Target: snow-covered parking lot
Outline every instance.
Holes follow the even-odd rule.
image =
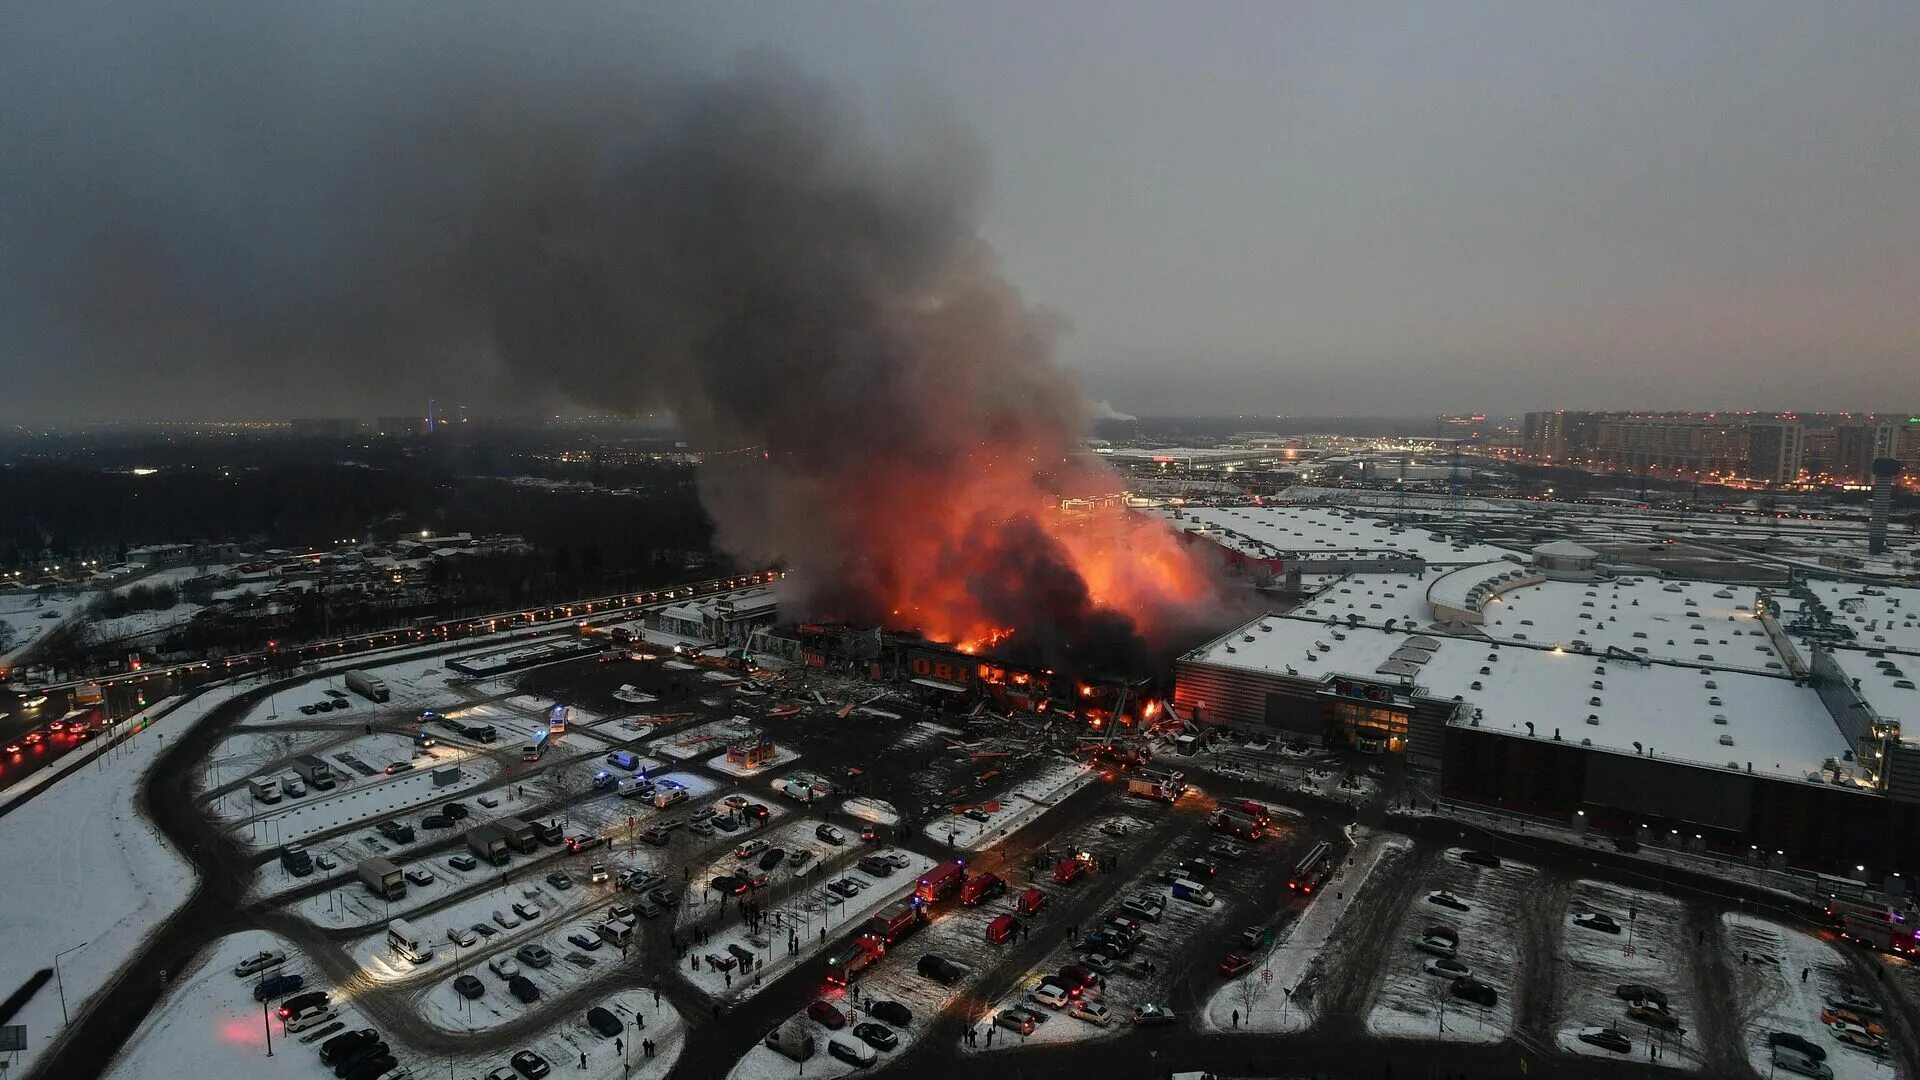
[[[1433,861],[1385,950],[1367,1029],[1378,1035],[1483,1042],[1499,1041],[1512,1030],[1523,951],[1514,944],[1539,875],[1533,867],[1507,860],[1496,867],[1466,862],[1456,847]],[[1453,993],[1455,976],[1448,959],[1475,979],[1495,989],[1495,1003],[1490,1006],[1463,999]],[[1451,959],[1416,947],[1436,929],[1457,935],[1457,947]],[[1428,897],[1442,892],[1459,899],[1465,910],[1434,903]]]
[[[1570,902],[1559,929],[1560,985],[1558,1045],[1564,1050],[1589,1056],[1618,1057],[1619,1053],[1578,1040],[1579,1029],[1590,1026],[1611,1027],[1629,1035],[1639,1059],[1673,1069],[1699,1069],[1704,1063],[1699,1038],[1691,1032],[1699,1025],[1701,1004],[1697,1001],[1687,944],[1689,933],[1684,906],[1675,898],[1583,879],[1573,884]],[[1651,986],[1664,995],[1676,1026],[1631,1017],[1619,988],[1636,984]],[[1619,932],[1610,932],[1587,925],[1595,913],[1613,921]],[[1645,1048],[1649,1042],[1658,1048],[1650,1054]]]
[[[1854,982],[1852,968],[1834,947],[1814,936],[1765,920],[1730,911],[1720,917],[1729,953],[1738,953],[1739,963],[1729,963],[1735,983],[1742,1044],[1754,1069],[1763,1076],[1775,1073],[1769,1035],[1777,1031],[1796,1035],[1823,1048],[1835,1080],[1864,1080],[1896,1074],[1891,1057],[1841,1039],[1821,1018],[1830,1001],[1862,995],[1880,1009],[1894,1004],[1877,998],[1871,986]]]

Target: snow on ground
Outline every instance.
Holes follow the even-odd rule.
[[[752,778],[766,775],[769,771],[781,768],[798,761],[802,755],[786,747],[776,745],[772,756],[756,767],[732,763],[724,753],[717,755],[706,762],[707,766],[719,772],[742,778]]]
[[[1454,848],[1435,860],[1386,953],[1367,1025],[1377,1035],[1497,1043],[1512,1031],[1522,952],[1513,946],[1513,933],[1523,922],[1539,874],[1533,867],[1507,860],[1498,867],[1487,867],[1461,861],[1462,849]],[[1452,978],[1425,970],[1428,963],[1439,959],[1414,947],[1429,927],[1447,927],[1459,933],[1459,947],[1454,959],[1468,968],[1472,977],[1495,987],[1498,997],[1492,1008],[1471,1003],[1451,995]],[[1448,891],[1471,907],[1464,913],[1428,902],[1427,897],[1436,890]]]
[[[62,625],[69,618],[79,613],[89,598],[89,594],[76,591],[66,594],[42,593],[0,593],[0,622],[14,631],[6,652],[0,654],[0,671],[10,667],[14,658],[36,642],[39,637]]]
[[[190,602],[180,602],[168,608],[139,611],[122,617],[97,619],[91,623],[92,640],[102,643],[116,642],[169,630],[192,619],[201,609],[201,605]]]
[[[273,1057],[267,1057],[268,1029],[250,989],[259,979],[235,977],[232,969],[239,960],[265,949],[286,952],[288,963],[272,970],[316,974],[294,947],[263,931],[246,931],[219,940],[171,990],[120,1052],[107,1075],[118,1080],[187,1075],[309,1078],[325,1074],[318,1062],[319,1043],[342,1031],[374,1026],[335,991],[334,1021],[305,1033],[288,1035],[278,1017],[270,1019]],[[555,1024],[521,1045],[548,1059],[557,1072],[590,1080],[664,1076],[673,1066],[684,1045],[684,1024],[671,1005],[644,988],[612,991],[596,1003],[618,1016],[626,1027],[621,1046],[586,1027],[583,1007],[555,1017]],[[512,1051],[505,1050],[444,1057],[423,1055],[389,1038],[392,1053],[417,1076],[480,1075],[506,1065]],[[505,993],[504,983],[482,970],[485,994],[472,1004],[475,1023],[466,1023],[464,1003],[457,1019],[423,1008],[426,1019],[457,1032],[493,1026],[479,1021],[489,1008],[506,1003],[515,1016],[527,1009]],[[651,1038],[658,1044],[654,1058],[643,1058],[639,1041]],[[301,991],[331,988],[310,981]],[[342,1027],[307,1041],[336,1022]],[[586,1055],[586,1069],[578,1068],[581,1053]],[[528,973],[538,983],[544,971]],[[631,1067],[623,1070],[623,1055]]]
[[[341,764],[339,755],[344,752],[372,767],[384,770],[385,760],[378,755],[397,743],[403,755],[412,749],[408,740],[400,736],[378,735],[358,738],[351,744],[323,754],[338,776],[334,790],[323,792],[309,791],[299,798],[283,797],[280,803],[266,807],[254,802],[250,793],[241,792],[242,798],[223,800],[216,804],[215,815],[239,813],[237,817],[227,817],[234,839],[257,850],[293,842],[374,819],[403,815],[455,798],[460,793],[490,781],[498,774],[498,764],[490,757],[445,744],[420,752],[411,771],[389,776],[383,772],[367,778]],[[456,763],[461,769],[461,778],[452,784],[436,785],[431,770]]]
[[[37,970],[54,965],[55,952],[64,952],[58,963],[69,1015],[77,1015],[88,997],[125,971],[127,961],[148,934],[186,900],[194,885],[193,871],[134,808],[141,777],[173,735],[247,687],[222,687],[201,694],[118,747],[95,750],[101,755],[11,811],[0,834],[0,865],[15,868],[8,878],[5,904],[0,906],[0,985],[20,986]],[[13,1067],[26,1071],[62,1027],[60,1002],[54,986],[46,986],[9,1022],[28,1026],[29,1045]]]
[[[1359,837],[1349,859],[1328,883],[1338,887],[1322,889],[1299,917],[1282,928],[1272,949],[1263,957],[1255,956],[1256,968],[1219,988],[1199,1016],[1203,1028],[1214,1032],[1232,1029],[1232,1012],[1240,1012],[1239,1027],[1249,1031],[1281,1033],[1303,1030],[1314,1022],[1310,998],[1296,1004],[1287,991],[1299,987],[1318,966],[1321,954],[1350,907],[1360,898],[1371,875],[1384,860],[1390,864],[1412,847],[1410,839],[1367,834]],[[1262,978],[1263,970],[1272,972],[1271,982]]]
[[[454,947],[447,934],[448,928],[470,928],[481,923],[496,931],[477,946],[482,957],[542,939],[556,923],[603,909],[619,895],[608,882],[595,885],[579,884],[562,891],[548,882],[545,875],[559,870],[559,860],[550,860],[532,869],[507,867],[508,881],[412,921],[434,947],[432,958],[419,964],[399,957],[389,945],[385,927],[358,940],[349,950],[367,977],[378,982],[412,981],[429,974],[448,973],[468,960],[471,955]],[[539,912],[530,920],[512,911],[517,902]],[[496,912],[514,925],[504,925]],[[547,945],[558,953],[557,941]],[[574,857],[584,863],[589,856]],[[557,853],[565,849],[545,849]]]
[[[631,684],[623,684],[610,695],[617,700],[633,704],[649,704],[660,700],[657,696],[641,690]]]
[[[960,742],[964,734],[962,730],[926,721],[916,723],[899,737],[888,750],[889,755],[904,751],[922,748],[940,743]]]
[[[901,817],[898,811],[890,802],[862,796],[849,798],[840,804],[839,810],[844,813],[859,820],[877,825],[896,826],[900,824]]]
[[[739,738],[753,730],[751,724],[745,717],[734,717],[730,719],[712,721],[656,739],[647,748],[647,752],[657,756],[665,756],[680,761],[687,761],[713,754],[717,750],[724,750],[729,741]]]
[[[225,937],[201,953],[190,970],[173,979],[160,1004],[150,1012],[110,1065],[107,1077],[139,1080],[146,1077],[187,1075],[309,1078],[316,1074],[317,1045],[300,1043],[304,1033],[288,1035],[280,1018],[263,1016],[262,1004],[254,999],[252,989],[263,977],[285,973],[300,974],[310,981],[299,990],[327,989],[316,969],[289,943],[265,931],[249,930]],[[279,951],[288,961],[262,975],[243,977],[233,974],[236,963],[261,951]],[[336,1000],[336,1019],[349,1030],[369,1026],[358,1012]],[[270,1037],[274,1056],[266,1056]]]
[[[1610,1026],[1627,1033],[1639,1049],[1650,1041],[1662,1045],[1657,1059],[1642,1058],[1665,1067],[1697,1071],[1705,1063],[1691,1030],[1698,1027],[1701,1008],[1696,999],[1684,943],[1685,908],[1677,899],[1659,894],[1637,892],[1599,881],[1576,881],[1560,932],[1559,957],[1561,962],[1560,1045],[1570,1052],[1609,1057],[1620,1056],[1580,1042],[1571,1035],[1582,1026]],[[1663,1033],[1627,1015],[1627,1003],[1616,995],[1616,987],[1630,983],[1650,984],[1664,993],[1683,1033]],[[1592,911],[1610,916],[1622,929],[1615,935],[1575,924],[1574,918]]]
[[[1812,935],[1741,913],[1727,912],[1721,916],[1743,1031],[1742,1036],[1751,1066],[1763,1076],[1772,1072],[1772,1054],[1767,1035],[1772,1032],[1790,1032],[1823,1047],[1835,1080],[1869,1080],[1898,1074],[1889,1059],[1842,1041],[1820,1021],[1827,998],[1871,989],[1852,981],[1853,969],[1834,947]],[[1736,952],[1747,961],[1734,968],[1730,957]]]
[[[1062,761],[1052,765],[998,797],[999,809],[989,812],[989,820],[980,822],[958,815],[936,818],[921,828],[923,832],[931,840],[957,850],[976,851],[1000,843],[1056,805],[1059,801],[1093,780],[1098,774],[1082,762]]]

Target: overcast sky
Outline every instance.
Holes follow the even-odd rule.
[[[1405,414],[1554,407],[1920,408],[1920,4],[1780,2],[1602,3],[823,3],[303,5],[262,16],[260,6],[14,3],[0,16],[0,419],[392,412],[426,388],[445,401],[489,393],[443,367],[391,387],[346,361],[337,380],[308,357],[291,369],[262,356],[257,380],[194,364],[148,326],[105,347],[85,324],[116,315],[51,284],[99,234],[87,220],[135,207],[214,235],[235,264],[266,258],[249,246],[275,242],[280,258],[337,259],[362,247],[313,242],[313,207],[275,207],[309,233],[294,244],[259,227],[273,199],[245,189],[258,145],[421,110],[405,71],[456,66],[471,80],[495,64],[521,93],[623,93],[652,79],[723,69],[750,50],[779,50],[877,115],[938,102],[972,132],[990,177],[981,230],[1026,298],[1065,318],[1060,354],[1091,396],[1131,413]],[[223,334],[215,317],[192,324],[195,341]]]

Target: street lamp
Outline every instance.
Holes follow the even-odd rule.
[[[56,980],[61,1004],[63,1020],[63,1028],[69,1025],[66,1002],[65,1003],[63,978],[59,964],[60,958],[65,955],[85,946],[88,942],[83,942],[56,953],[54,957],[54,965],[56,972]]]

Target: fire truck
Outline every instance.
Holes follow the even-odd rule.
[[[1842,937],[1857,944],[1911,959],[1920,958],[1920,933],[1916,929],[1916,920],[1912,915],[1866,904],[1835,899],[1827,903],[1828,918],[1838,926]]]
[[[826,981],[829,985],[847,987],[855,975],[881,958],[886,953],[886,942],[870,934],[860,934],[845,948],[827,959]]]
[[[917,899],[926,904],[931,904],[957,893],[965,879],[964,861],[958,859],[935,866],[918,880],[914,895]]]
[[[1185,792],[1184,774],[1174,771],[1145,770],[1138,774],[1129,776],[1127,790],[1130,795],[1161,801],[1174,802]]]
[[[875,937],[887,946],[894,945],[917,929],[923,922],[921,907],[915,902],[903,901],[883,910],[872,917],[865,928],[866,935]]]

